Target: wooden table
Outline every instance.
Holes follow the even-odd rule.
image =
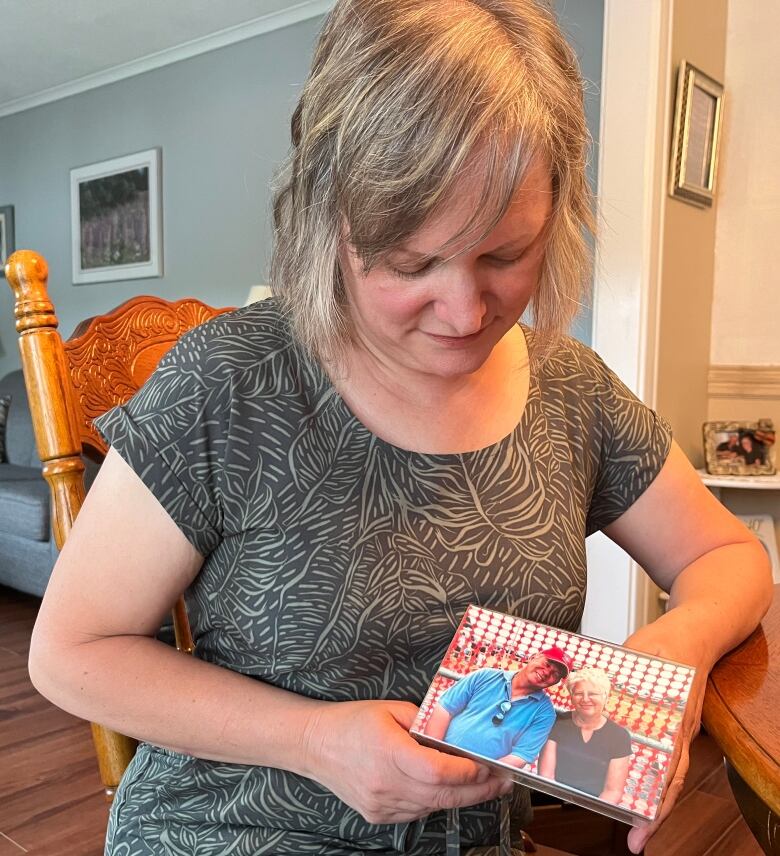
[[[726,759],[729,779],[737,801],[746,821],[766,854],[780,854],[780,585],[775,585],[773,603],[759,628],[744,642],[721,660],[710,675],[704,702],[703,721],[707,730],[719,745]]]

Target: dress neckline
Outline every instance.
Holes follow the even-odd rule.
[[[529,418],[529,407],[539,396],[538,379],[530,364],[528,390],[524,406],[516,425],[503,437],[492,443],[478,449],[446,453],[433,453],[403,448],[384,439],[369,429],[353,412],[333,383],[328,373],[318,360],[309,358],[318,376],[323,388],[330,397],[329,405],[338,413],[340,422],[344,427],[351,425],[371,442],[391,455],[415,458],[422,461],[445,463],[460,462],[502,452],[512,443],[518,434],[522,434]],[[533,337],[533,331],[525,325],[518,322],[525,338],[527,352],[530,359]]]

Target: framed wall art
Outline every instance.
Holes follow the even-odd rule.
[[[678,75],[670,173],[670,195],[700,207],[711,207],[714,200],[720,130],[722,121],[723,86],[683,59]]]
[[[703,434],[706,468],[708,473],[718,475],[775,475],[775,470],[773,449],[775,441],[775,432],[772,419],[760,419],[754,422],[731,421],[705,422],[703,428]]]
[[[4,270],[6,261],[15,249],[14,220],[14,206],[9,205],[7,206],[0,206],[0,276],[4,276]]]
[[[163,262],[161,179],[161,149],[156,148],[77,168],[71,170],[72,275],[74,284],[82,284],[163,276]]]

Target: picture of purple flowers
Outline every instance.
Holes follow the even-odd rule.
[[[79,183],[79,198],[81,217],[81,266],[84,270],[114,265],[132,264],[150,261],[149,206],[149,168],[145,167]]]
[[[162,276],[161,149],[146,151],[121,157],[71,170],[71,193],[73,280],[75,284],[81,284]]]

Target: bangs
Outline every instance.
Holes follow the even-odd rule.
[[[376,265],[384,262],[389,254],[438,217],[457,200],[456,194],[465,182],[478,183],[479,193],[474,207],[459,229],[442,244],[420,259],[422,265],[435,257],[447,261],[470,250],[482,242],[504,217],[537,156],[536,152],[520,144],[508,147],[496,143],[496,138],[492,138],[474,154],[473,158],[441,188],[435,202],[423,206],[412,197],[407,211],[400,205],[396,216],[383,218],[381,212],[385,210],[382,198],[376,201],[372,232],[367,242],[365,233],[361,234],[362,216],[357,223],[358,230],[348,221],[346,239],[353,247],[363,264],[366,273]],[[454,250],[466,238],[466,243]]]
[[[479,243],[504,216],[533,159],[543,153],[553,163],[541,97],[536,96],[518,52],[499,29],[499,38],[489,23],[475,28],[474,21],[428,22],[431,32],[425,41],[426,49],[387,79],[380,74],[374,87],[358,81],[344,99],[352,105],[334,140],[335,203],[348,240],[367,269],[450,206],[464,179],[475,180],[479,187],[478,202],[461,228],[440,250],[444,252],[467,235],[471,246]],[[373,48],[378,56],[387,57],[387,47],[380,36]],[[499,42],[493,50],[486,52],[484,46],[489,37]]]

